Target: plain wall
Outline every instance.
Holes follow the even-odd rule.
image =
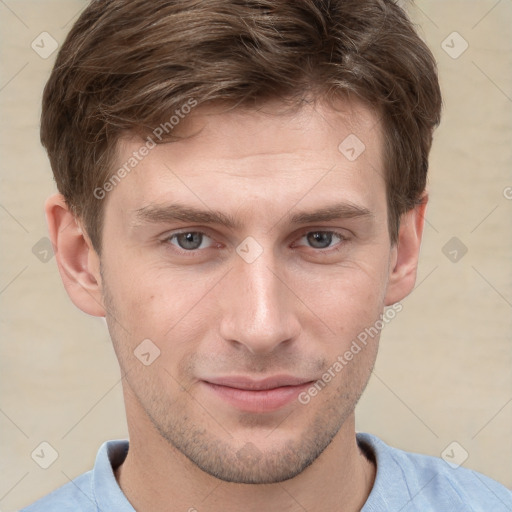
[[[417,287],[403,303],[403,311],[384,329],[374,374],[358,408],[357,429],[374,433],[390,444],[406,450],[439,456],[455,440],[457,457],[467,451],[465,465],[512,487],[512,111],[512,1],[426,0],[417,2],[410,12],[437,59],[445,104],[442,124],[436,133],[430,168],[430,198]],[[49,163],[39,141],[38,128],[42,90],[56,54],[44,60],[30,46],[45,31],[60,44],[86,2],[77,0],[11,0],[0,3],[0,107],[1,167],[0,218],[2,246],[0,273],[1,328],[0,393],[1,466],[0,509],[9,512],[29,503],[92,467],[97,449],[104,440],[127,436],[119,372],[104,320],[87,316],[72,305],[63,288],[54,257],[45,262],[46,227],[43,210],[44,199],[55,190]],[[45,440],[59,453],[58,459],[46,470],[37,466],[30,454]],[[456,59],[465,42],[452,32],[457,31],[470,46]]]

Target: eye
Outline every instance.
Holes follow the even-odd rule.
[[[185,232],[175,233],[167,237],[164,241],[178,248],[178,252],[187,253],[192,253],[201,249],[205,249],[212,247],[212,243],[207,241],[212,239],[206,233],[199,231],[183,231]],[[331,248],[336,251],[336,245],[340,245],[347,238],[342,234],[335,231],[311,231],[304,234],[299,240],[305,239],[311,248],[322,251]],[[336,240],[337,244],[331,246]]]
[[[197,231],[188,231],[186,232],[176,233],[170,236],[165,240],[169,242],[173,245],[177,245],[179,249],[190,252],[195,250],[207,248],[209,246],[203,244],[205,238],[209,238],[205,233]],[[176,244],[173,243],[173,240],[176,240]]]
[[[312,231],[305,234],[301,237],[301,241],[304,237],[313,249],[328,249],[333,241],[334,240],[339,240],[339,243],[343,242],[345,238],[342,234],[334,231]]]

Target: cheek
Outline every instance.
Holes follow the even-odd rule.
[[[387,266],[377,261],[367,262],[358,262],[350,261],[331,269],[323,275],[318,275],[313,279],[303,276],[301,288],[304,292],[305,302],[337,333],[354,334],[354,330],[363,328],[374,322],[383,310],[387,279]]]
[[[199,337],[202,331],[206,329],[208,324],[204,309],[206,303],[204,299],[208,291],[214,284],[214,280],[194,278],[191,273],[173,272],[150,268],[144,269],[140,267],[124,273],[121,265],[109,273],[108,284],[115,308],[114,316],[125,329],[118,333],[123,337],[130,339],[129,346],[136,345],[146,338],[155,342],[162,350],[171,344],[179,350],[180,345],[189,344]]]

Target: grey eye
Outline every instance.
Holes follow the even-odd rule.
[[[333,235],[341,240],[342,238],[334,232],[324,231],[317,231],[315,232],[311,232],[305,235],[309,244],[316,249],[323,249],[328,248],[331,244],[333,240]]]
[[[181,249],[190,251],[199,249],[202,245],[204,234],[199,232],[185,232],[170,236],[169,240],[175,239],[177,240],[177,244]]]

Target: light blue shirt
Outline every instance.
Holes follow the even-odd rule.
[[[357,440],[360,447],[376,460],[377,470],[374,486],[361,512],[512,512],[512,492],[497,482],[477,472],[461,467],[454,468],[440,458],[406,452],[389,446],[375,436],[365,433],[357,433]],[[104,443],[99,449],[94,468],[26,508],[20,512],[135,512],[117,483],[113,470],[123,462],[128,451],[128,441],[117,440]]]

